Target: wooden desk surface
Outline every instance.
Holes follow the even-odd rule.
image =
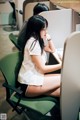
[[[71,9],[75,10],[75,11],[80,13],[80,0],[51,0],[49,1],[56,5],[67,8],[71,8]]]

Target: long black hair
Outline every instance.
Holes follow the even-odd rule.
[[[47,28],[48,27],[48,23],[46,19],[43,17],[39,15],[35,15],[31,17],[30,17],[27,23],[26,32],[26,38],[23,43],[23,50],[25,46],[25,45],[30,37],[34,37],[35,39],[35,43],[38,39],[42,52],[43,50],[44,44],[43,40],[40,35],[40,31],[44,28],[46,27]]]

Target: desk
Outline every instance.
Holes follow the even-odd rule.
[[[49,60],[48,65],[52,65],[57,64],[59,63],[54,56],[53,52],[52,54],[51,52],[49,55]],[[57,53],[59,55],[58,60],[60,56],[61,60],[63,56],[63,48],[59,48],[57,49],[56,50],[56,55]],[[50,73],[50,74],[53,73],[60,73],[61,71],[61,69],[58,70]]]
[[[75,11],[80,13],[80,0],[50,0],[50,2],[56,5],[66,8],[70,8],[74,10]]]

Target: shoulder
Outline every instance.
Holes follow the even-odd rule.
[[[37,41],[34,37],[30,37],[28,41],[27,42],[28,45],[33,43],[33,42]]]
[[[32,48],[41,46],[39,45],[39,41],[33,37],[32,37],[27,41],[26,45],[27,47],[32,49]]]
[[[41,54],[41,50],[40,45],[38,40],[37,40],[33,37],[31,37],[27,42],[25,48],[26,49],[28,50],[31,55],[34,55],[32,54],[36,55],[40,55]]]

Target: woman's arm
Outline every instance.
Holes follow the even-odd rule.
[[[57,52],[54,44],[49,34],[46,35],[47,39],[47,43],[44,49],[46,51],[52,53],[52,54],[58,62],[59,63],[63,62],[62,61],[61,57]]]
[[[41,61],[43,61],[41,57],[42,56],[32,55],[31,57],[33,62],[39,70],[43,73],[47,73],[55,71],[59,69],[61,69],[61,63],[54,65],[46,65]]]
[[[62,62],[58,54],[56,53],[58,52],[53,52],[52,54],[58,62],[59,63],[61,64]]]
[[[45,45],[44,50],[51,53],[55,52],[55,47],[53,41],[52,42],[51,38],[49,34],[46,35],[46,40],[44,40]]]
[[[54,44],[50,37],[49,36],[47,40],[48,42],[44,48],[45,51],[48,52],[52,53],[52,54],[58,62],[59,63],[61,63],[62,62],[57,52],[56,51]]]
[[[55,47],[52,41],[53,40],[48,41],[48,44],[45,45],[44,49],[46,52],[50,52],[51,53],[55,52]]]

